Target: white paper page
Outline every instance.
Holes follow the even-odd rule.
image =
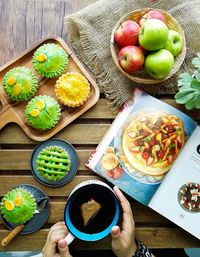
[[[195,236],[200,240],[200,205],[199,201],[200,197],[200,134],[200,128],[197,127],[184,147],[170,171],[167,175],[162,183],[151,200],[149,204],[150,207],[178,225]],[[193,194],[193,200],[192,202],[191,195],[191,189]],[[199,200],[195,202],[195,198]],[[199,205],[197,209],[196,208],[197,205]],[[195,208],[194,205],[194,201],[195,203]]]

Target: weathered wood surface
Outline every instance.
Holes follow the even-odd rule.
[[[80,159],[80,163],[77,175],[69,184],[59,188],[51,189],[40,184],[32,177],[30,169],[30,158],[33,150],[37,142],[28,138],[20,128],[15,124],[9,124],[0,131],[0,144],[2,149],[0,152],[0,197],[17,184],[28,183],[38,186],[50,196],[52,210],[49,218],[43,229],[33,234],[26,236],[19,235],[8,247],[7,250],[40,250],[44,244],[50,226],[56,222],[63,219],[63,212],[67,197],[73,188],[81,182],[90,179],[95,179],[104,180],[92,172],[85,168],[85,164],[91,153],[109,128],[116,115],[109,108],[108,102],[102,94],[100,99],[95,107],[94,107],[55,136],[70,141],[76,148]],[[31,0],[0,0],[0,29],[1,33],[0,48],[0,65],[4,64],[27,48],[36,43],[41,39],[47,36],[54,35],[60,36],[66,39],[63,27],[63,17],[81,9],[96,1],[94,0]],[[199,247],[199,241],[186,232],[179,228],[171,222],[147,207],[145,207],[133,200],[130,199],[136,223],[136,233],[138,238],[150,247],[164,248],[171,247]],[[110,237],[95,243],[87,243],[76,240],[72,245],[72,249],[107,249],[111,247],[110,242]],[[172,92],[162,92],[162,89],[157,97],[187,113],[183,106],[177,106],[172,98]],[[0,240],[6,235],[8,231],[0,221]],[[200,113],[196,111],[188,113],[199,122],[200,120]],[[0,251],[4,250],[0,247]]]

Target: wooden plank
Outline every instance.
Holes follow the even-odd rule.
[[[134,215],[134,217],[136,224],[142,223],[142,225],[147,225],[147,224],[152,226],[153,224],[156,226],[162,225],[169,226],[176,226],[173,223],[166,219],[162,216],[152,210],[148,207],[146,207],[134,201],[132,201],[131,205]],[[51,203],[51,211],[49,219],[47,221],[46,226],[51,226],[51,225],[56,223],[59,221],[63,221],[64,217],[64,212],[66,201],[60,202],[59,200],[59,202],[52,200]],[[0,219],[0,223],[3,227],[3,224],[1,220]]]
[[[19,149],[15,150],[0,150],[0,170],[4,170],[11,171],[16,170],[14,171],[30,170],[31,168],[30,164],[31,156],[33,151],[31,150],[22,150]],[[80,164],[78,169],[81,170],[87,170],[87,167],[86,169],[85,165],[91,154],[93,149],[89,150],[77,150],[77,153],[79,158]],[[20,171],[19,173],[15,173],[20,175]]]
[[[161,227],[163,228],[141,227],[136,227],[136,238],[144,243],[147,247],[152,248],[187,248],[196,247],[196,248],[200,247],[200,243],[199,240],[191,236],[191,235],[179,228],[169,228]],[[49,229],[42,229],[37,232],[33,234],[25,235],[18,235],[6,248],[7,251],[11,250],[13,251],[22,250],[20,251],[27,250],[36,250],[41,251],[45,243],[46,239]],[[70,250],[95,250],[111,249],[111,239],[109,235],[108,237],[102,240],[95,242],[87,242],[81,241],[77,239],[70,245]],[[2,239],[8,234],[8,230],[4,229],[0,229],[0,239]],[[0,250],[6,250],[0,246]]]
[[[1,53],[0,65],[5,64],[9,59],[13,58],[21,52],[27,48],[34,44],[41,39],[49,35],[53,35],[64,36],[63,21],[65,15],[68,15],[81,9],[98,0],[75,1],[71,0],[36,0],[38,1],[32,0],[14,0],[9,0],[5,1],[0,1],[0,32],[4,35],[1,40],[0,45],[0,55]],[[11,12],[14,15],[10,15]]]
[[[97,180],[101,180],[106,181],[98,176],[87,175],[83,176],[75,176],[73,180],[64,186],[55,188],[48,187],[43,185],[36,180],[32,175],[18,176],[3,176],[5,175],[1,176],[0,177],[1,184],[0,189],[0,196],[2,196],[6,193],[12,188],[18,185],[23,184],[29,184],[34,185],[38,187],[44,191],[49,197],[54,196],[60,196],[67,197],[73,189],[75,186],[84,181],[90,180],[92,179]]]
[[[72,143],[73,144],[98,144],[107,131],[110,125],[111,124],[71,124],[59,132],[56,136],[57,137],[68,141]],[[38,142],[31,140],[16,124],[10,124],[12,125],[5,126],[2,130],[0,134],[0,145],[3,144],[38,144]]]

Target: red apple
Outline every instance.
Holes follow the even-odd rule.
[[[118,29],[118,30],[115,31],[114,35],[114,39],[118,46],[122,48],[123,47],[130,45],[136,45],[138,42],[138,36],[140,28],[138,24],[134,21],[130,20],[126,20],[128,21],[123,22]]]
[[[140,26],[141,27],[147,19],[158,19],[164,22],[165,24],[166,22],[165,18],[163,14],[156,10],[153,10],[149,12],[143,16],[142,17],[139,21],[138,23]]]
[[[144,63],[144,55],[140,48],[136,46],[126,46],[119,51],[118,56],[118,61],[123,70],[129,73],[132,73],[141,69]]]

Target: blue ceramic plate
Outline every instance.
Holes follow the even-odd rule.
[[[69,142],[59,139],[54,138],[46,141],[38,145],[34,150],[31,159],[31,167],[33,175],[39,182],[47,186],[52,187],[57,187],[62,186],[68,183],[76,175],[79,163],[78,157],[76,152],[74,148]],[[41,151],[45,148],[51,146],[57,146],[63,148],[68,154],[71,161],[71,167],[69,171],[66,176],[59,180],[55,181],[48,180],[39,174],[37,170],[37,166],[36,161],[37,157]]]
[[[41,210],[41,212],[34,214],[33,218],[29,221],[26,223],[24,229],[19,233],[22,234],[28,234],[36,232],[38,230],[43,227],[43,226],[46,222],[49,216],[50,212],[50,201],[48,201],[45,205],[43,210]],[[44,192],[40,189],[32,185],[24,184],[14,187],[17,188],[22,188],[28,191],[33,195],[37,202],[42,198],[46,197],[48,198]],[[1,215],[1,218],[4,224],[10,229],[14,229],[17,225],[13,223],[6,221]]]

